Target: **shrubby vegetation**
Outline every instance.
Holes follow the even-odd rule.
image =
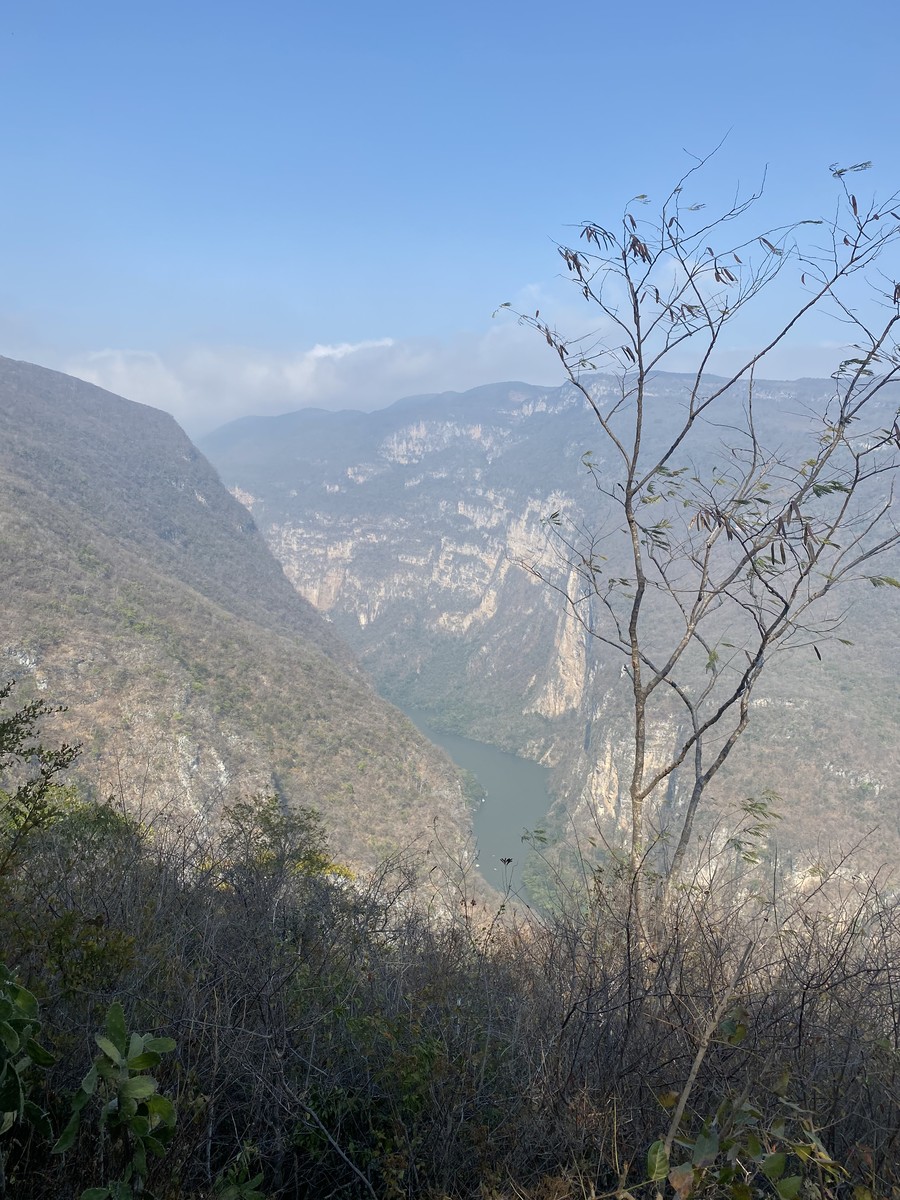
[[[41,707],[16,710],[1,727],[7,739],[0,821],[0,936],[8,974],[0,972],[0,1040],[3,1046],[0,1194],[27,1200],[48,1197],[324,1197],[329,1196],[530,1198],[675,1195],[750,1197],[893,1196],[900,1185],[900,916],[893,893],[839,868],[788,886],[753,873],[753,825],[741,845],[714,854],[660,915],[653,947],[636,937],[626,877],[615,865],[559,892],[551,914],[491,910],[473,899],[470,880],[428,874],[428,862],[395,859],[366,877],[354,877],[331,860],[316,818],[263,795],[232,805],[214,830],[200,822],[144,824],[113,804],[88,804],[59,784],[36,734]]]

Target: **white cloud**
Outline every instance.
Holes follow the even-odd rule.
[[[308,353],[308,357],[315,359],[320,358],[331,358],[340,359],[351,353],[366,349],[375,349],[393,346],[395,341],[389,337],[376,340],[364,341],[360,343],[342,343],[335,345],[316,344]]]
[[[561,383],[564,375],[557,357],[540,336],[505,311],[482,330],[438,338],[396,339],[389,337],[331,344],[318,343],[299,352],[273,353],[249,347],[195,346],[179,352],[162,353],[146,350],[107,349],[78,355],[61,364],[63,370],[127,397],[171,412],[191,435],[197,436],[240,416],[276,414],[304,407],[374,409],[411,394],[467,389],[485,383],[513,380],[549,385]],[[597,328],[597,310],[574,299],[572,291],[557,281],[548,285],[528,285],[513,301],[519,311],[547,313],[570,340],[584,335],[589,345]],[[766,359],[766,378],[829,375],[836,360],[834,345],[817,331],[806,344],[794,343]],[[710,364],[713,371],[734,370],[748,352],[733,344]],[[670,370],[690,370],[697,364],[690,350],[666,363]]]
[[[480,333],[462,333],[447,339],[381,339],[331,345],[319,344],[298,353],[277,355],[249,348],[197,346],[179,354],[164,355],[144,350],[106,349],[75,356],[61,365],[65,371],[121,395],[171,412],[190,434],[198,435],[242,415],[279,413],[305,407],[375,409],[413,393],[463,390],[484,383],[514,378],[539,383],[561,383],[559,363],[539,337],[504,318]]]
[[[173,411],[184,406],[190,398],[183,382],[155,353],[146,351],[106,349],[81,355],[63,365],[63,370],[86,381],[138,402]]]

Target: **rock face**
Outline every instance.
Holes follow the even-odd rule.
[[[548,493],[538,483],[529,494],[531,424],[542,420],[550,431],[555,415],[574,406],[574,397],[511,384],[500,403],[490,390],[447,400],[436,414],[431,400],[405,402],[389,411],[347,421],[347,414],[306,414],[274,419],[274,424],[241,422],[207,438],[206,447],[229,487],[237,488],[298,592],[332,620],[390,697],[429,709],[463,732],[475,729],[508,748],[548,740],[549,722],[578,709],[588,672],[588,639],[523,563],[537,562],[544,551]],[[520,692],[520,704],[508,705],[510,688]],[[284,452],[269,458],[276,442]],[[247,453],[256,461],[246,469]]]
[[[322,811],[337,852],[350,861],[367,862],[438,832],[451,852],[461,851],[470,825],[459,782],[447,759],[428,744],[399,712],[379,698],[334,629],[292,588],[245,507],[225,490],[215,472],[169,416],[41,367],[0,359],[0,663],[20,680],[19,697],[34,691],[68,707],[58,729],[84,746],[79,768],[84,786],[100,797],[114,795],[140,811],[198,812],[213,818],[222,804],[265,789]]]
[[[531,756],[553,767],[558,822],[608,834],[628,827],[629,695],[620,657],[591,635],[562,599],[570,569],[548,529],[547,517],[559,512],[602,534],[611,509],[580,461],[589,450],[602,473],[606,452],[595,423],[577,392],[512,383],[456,394],[412,398],[375,413],[306,411],[275,418],[247,419],[222,428],[201,443],[230,489],[249,510],[297,591],[330,619],[373,675],[383,693],[400,703],[428,710],[434,723]],[[809,847],[811,830],[830,842],[854,840],[881,819],[899,844],[896,740],[876,733],[899,714],[892,672],[897,656],[896,607],[870,588],[859,633],[862,645],[849,654],[837,645],[821,665],[810,655],[785,659],[756,692],[755,732],[717,783],[716,796],[725,811],[768,787],[783,794],[787,840]],[[793,412],[824,393],[828,382],[804,381],[795,384],[757,383],[756,402],[783,442],[793,436]],[[675,712],[658,713],[649,754],[660,761],[677,734]],[[661,376],[653,383],[658,396],[677,406],[683,385],[677,377]],[[865,808],[856,803],[860,785],[841,782],[867,778]],[[665,801],[676,807],[683,801],[675,780]],[[710,427],[701,438],[718,447],[721,432]],[[601,400],[612,385],[599,379],[596,393]],[[663,440],[666,429],[652,428],[648,439]],[[847,696],[857,717],[847,721]]]

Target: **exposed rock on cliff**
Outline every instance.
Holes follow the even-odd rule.
[[[610,528],[610,506],[580,462],[588,450],[602,479],[604,464],[596,423],[572,390],[502,384],[465,393],[411,398],[373,414],[304,412],[228,425],[202,443],[228,486],[241,496],[297,590],[331,619],[373,674],[382,692],[400,702],[427,710],[441,726],[517,750],[553,766],[559,822],[601,820],[609,831],[627,825],[628,700],[615,652],[591,637],[561,598],[571,566],[554,555],[545,519],[554,511],[573,517],[602,537]],[[784,795],[784,838],[809,845],[812,833],[834,841],[854,841],[875,823],[876,810],[900,848],[900,748],[888,728],[900,715],[893,671],[899,665],[894,606],[871,588],[863,598],[863,622],[842,632],[860,644],[850,651],[836,642],[821,664],[810,655],[785,658],[755,692],[754,731],[717,781],[715,796],[727,812],[768,786]],[[795,413],[829,387],[827,381],[759,382],[755,402],[782,442],[794,436]],[[650,384],[654,395],[673,407],[682,403],[682,380],[662,374]],[[657,720],[650,752],[661,757],[677,731],[667,710]],[[720,448],[721,428],[701,429],[698,453]],[[613,383],[599,378],[594,391],[601,406],[615,393]],[[675,779],[665,801],[676,808],[682,801]],[[866,779],[849,799],[841,780]],[[648,439],[663,442],[663,426],[649,430]],[[599,611],[582,612],[586,625],[602,617]],[[835,760],[850,775],[835,776]]]

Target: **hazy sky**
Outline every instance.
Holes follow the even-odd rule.
[[[58,367],[172,412],[194,434],[245,413],[282,411],[306,405],[372,407],[413,392],[460,388],[501,379],[560,382],[553,356],[532,334],[490,314],[504,300],[540,305],[566,323],[586,320],[558,279],[555,246],[582,219],[612,220],[638,191],[659,195],[692,160],[728,137],[706,177],[712,201],[769,173],[761,220],[828,214],[835,194],[827,165],[873,159],[876,169],[858,187],[890,192],[900,185],[896,90],[900,11],[894,3],[768,0],[739,5],[701,0],[610,4],[597,0],[469,0],[295,1],[6,0],[0,12],[0,102],[4,114],[0,203],[0,353]],[[775,365],[784,376],[829,372],[832,362],[816,332]]]

